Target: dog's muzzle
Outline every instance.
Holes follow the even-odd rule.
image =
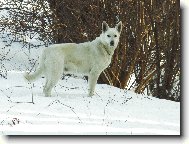
[[[110,46],[114,46],[114,41],[111,41],[110,44]]]

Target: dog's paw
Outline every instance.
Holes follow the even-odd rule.
[[[46,98],[47,97],[52,97],[51,92],[49,91],[43,91],[43,92]]]
[[[94,94],[94,92],[90,92],[88,95],[88,97],[92,97]]]

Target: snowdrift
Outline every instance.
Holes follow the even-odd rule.
[[[42,92],[44,81],[44,77],[33,83],[28,83],[23,77],[23,72],[15,71],[9,71],[7,79],[0,78],[0,98],[1,96],[0,105],[0,133],[3,135],[29,135],[33,134],[38,135],[180,135],[180,103],[137,94],[131,91],[122,90],[113,86],[98,84],[96,88],[96,94],[92,97],[87,97],[88,85],[86,80],[80,78],[67,76],[57,84],[52,93],[53,97],[45,97]]]

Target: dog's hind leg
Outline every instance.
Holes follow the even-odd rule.
[[[50,65],[47,67],[46,68],[46,83],[44,87],[43,91],[46,97],[47,96],[51,96],[51,92],[53,87],[57,84],[59,79],[61,78],[63,71],[63,64],[59,62],[54,62],[54,63]]]

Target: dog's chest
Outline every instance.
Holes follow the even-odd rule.
[[[105,56],[106,57],[102,56],[100,57],[99,57],[93,61],[94,65],[101,71],[102,71],[106,68],[108,67],[111,62],[111,57]]]

